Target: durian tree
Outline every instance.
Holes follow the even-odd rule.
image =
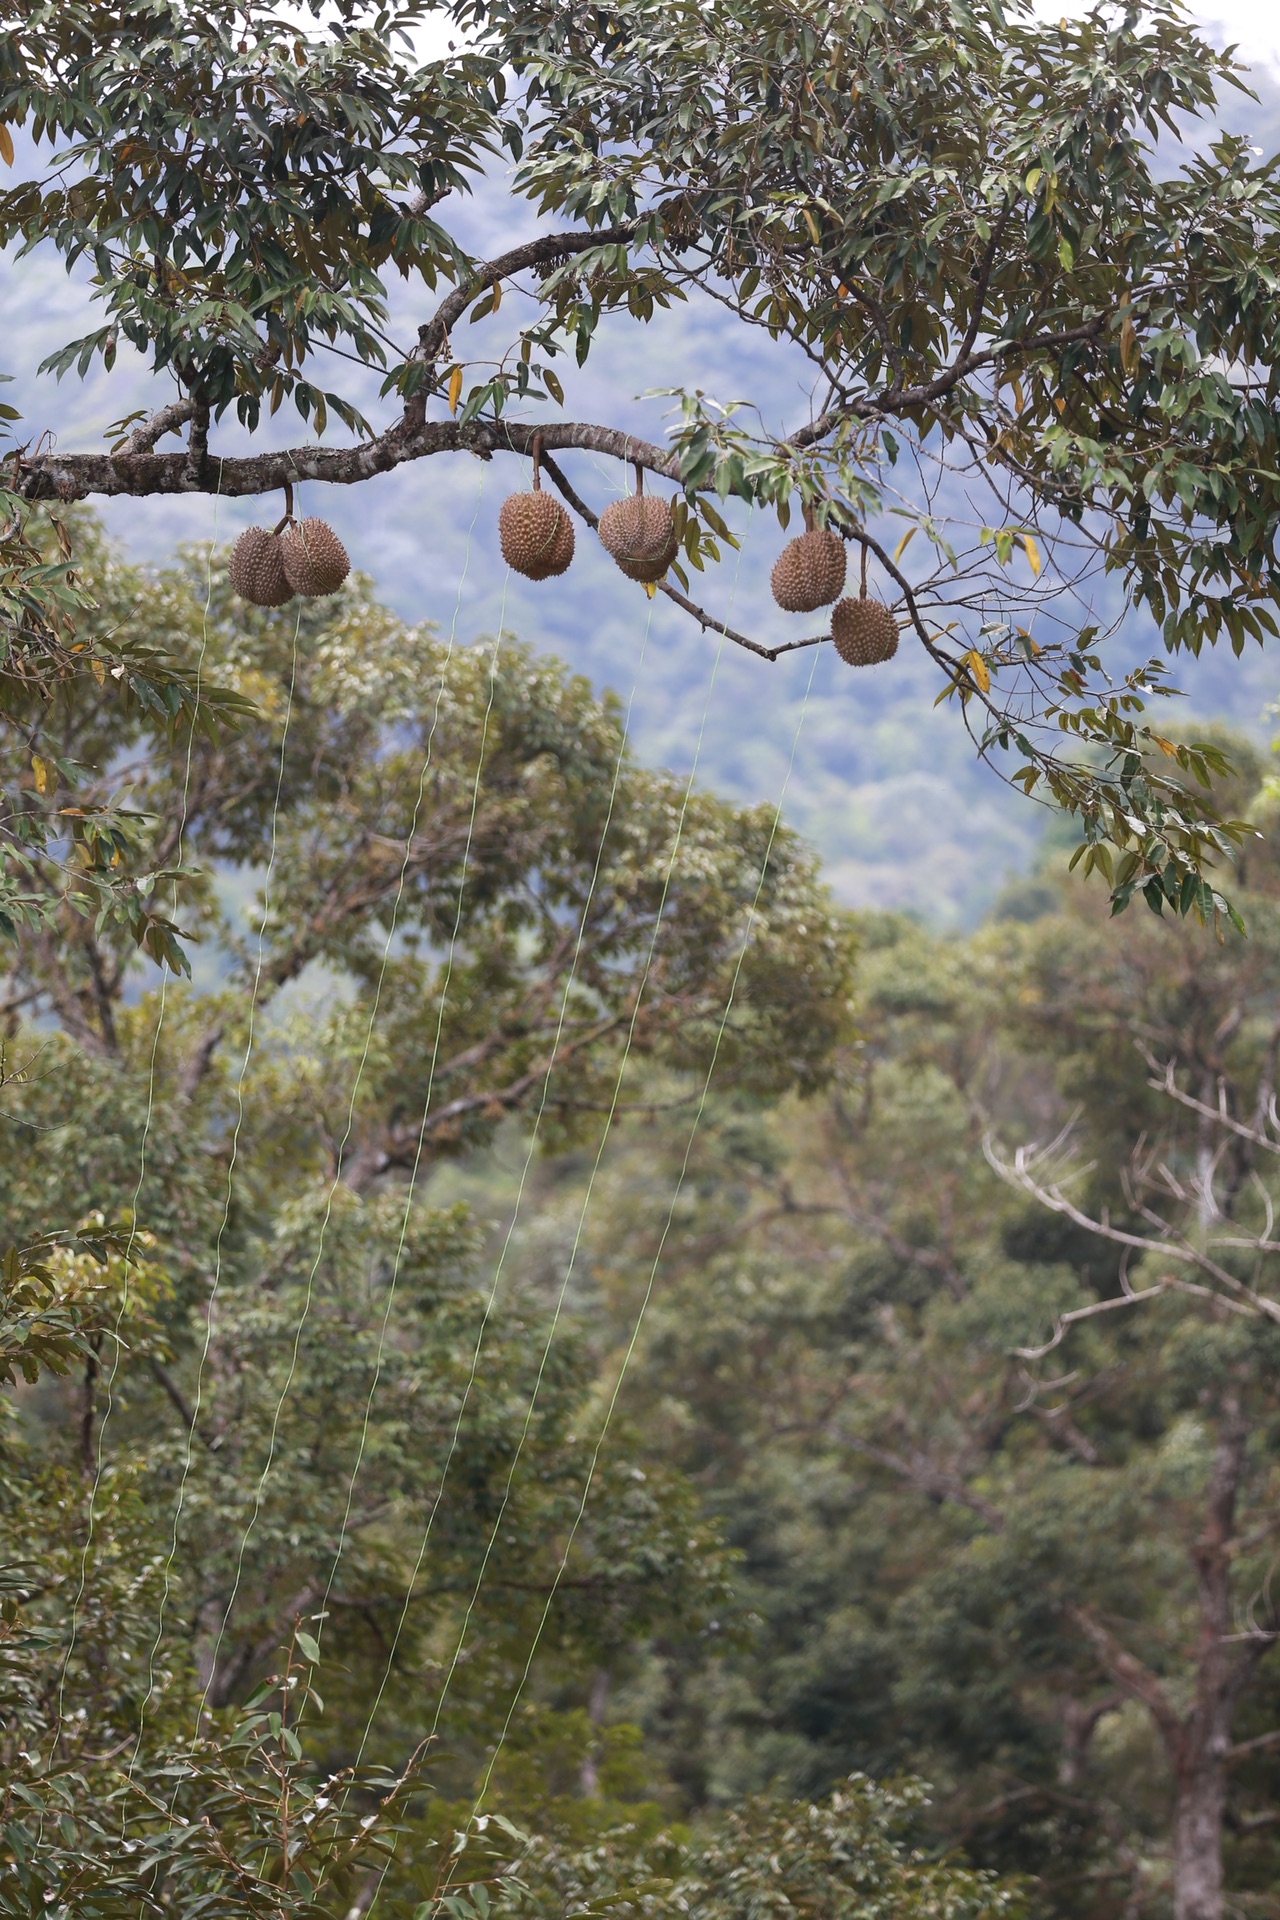
[[[21,0],[0,35],[0,150],[13,171],[0,203],[0,237],[91,265],[102,325],[50,354],[55,371],[111,365],[125,340],[174,381],[172,398],[147,418],[124,420],[109,451],[25,448],[12,483],[25,500],[167,493],[270,494],[296,478],[344,485],[432,455],[527,456],[536,446],[569,514],[595,525],[572,480],[576,450],[632,464],[673,488],[682,554],[659,587],[701,624],[771,660],[824,634],[768,645],[689,597],[687,568],[718,558],[730,496],[789,515],[793,502],[845,543],[911,643],[925,647],[977,746],[1012,782],[1078,818],[1082,866],[1102,871],[1119,909],[1139,890],[1153,908],[1215,917],[1226,905],[1212,872],[1245,830],[1212,802],[1217,749],[1166,737],[1147,709],[1167,689],[1168,655],[1224,640],[1239,650],[1276,633],[1278,194],[1271,163],[1228,134],[1178,165],[1154,152],[1242,79],[1170,0],[1050,22],[992,0],[840,0],[820,6],[769,0],[624,0],[602,9],[519,0],[338,0],[295,7],[172,0]],[[765,432],[752,413],[685,390],[668,441],[651,444],[614,422],[568,419],[565,386],[607,314],[643,324],[694,293],[812,367],[810,407],[789,429]],[[487,261],[460,240],[469,180],[514,162],[510,193],[527,208],[528,238]],[[286,402],[336,442],[260,452],[219,449],[219,428],[235,420],[252,431]],[[316,371],[322,347],[384,370],[382,415],[369,421]],[[421,322],[406,352],[388,342],[385,279],[391,269],[422,285]],[[468,322],[497,316],[504,289],[530,293],[496,362],[468,354]],[[1160,651],[1142,666],[1128,650],[1109,671],[1107,645],[1133,615],[1159,629]],[[414,34],[441,26],[455,37],[447,54],[421,58]]]

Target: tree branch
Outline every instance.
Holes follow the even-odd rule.
[[[1106,1670],[1125,1693],[1145,1706],[1159,1728],[1175,1766],[1183,1744],[1184,1731],[1181,1721],[1157,1677],[1123,1645],[1105,1624],[1085,1608],[1074,1602],[1068,1602],[1065,1610],[1073,1622],[1095,1647]]]
[[[735,643],[772,662],[783,653],[823,643],[830,635],[819,635],[769,648],[732,629],[728,624],[715,619],[668,581],[664,579],[656,583],[659,590],[698,621],[703,630],[722,634]],[[549,458],[544,447],[540,462],[562,496],[592,530],[598,530],[598,517],[576,492],[556,462]]]
[[[951,1501],[976,1513],[996,1532],[1002,1531],[1005,1523],[1003,1513],[991,1503],[968,1487],[961,1478],[919,1454],[908,1458],[873,1444],[845,1431],[840,1431],[839,1438],[854,1451],[889,1469],[918,1491],[934,1499]]]

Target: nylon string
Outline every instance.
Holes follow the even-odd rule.
[[[557,1025],[521,1171],[511,1216],[484,1307],[467,1379],[410,1587],[423,1558],[460,1436],[462,1422],[473,1391],[486,1332],[495,1306],[501,1277],[516,1228],[548,1101],[553,1073],[596,891],[628,746],[631,717],[639,686],[652,623],[653,606],[650,602],[631,692],[626,706],[604,823],[559,1009]],[[322,1639],[333,1587],[345,1547],[356,1482],[362,1464],[373,1407],[380,1379],[399,1270],[398,1261],[388,1288],[388,1298],[381,1324],[375,1366],[337,1547],[316,1622],[318,1644]]]
[[[302,605],[298,607],[292,639],[290,668],[271,817],[269,850],[245,1045],[236,1082],[236,1115],[232,1133],[222,1214],[214,1244],[214,1269],[206,1308],[205,1331],[197,1373],[195,1397],[179,1483],[169,1549],[166,1557],[157,1635],[149,1658],[153,1664],[163,1637],[164,1616],[172,1584],[172,1570],[177,1550],[178,1536],[203,1402],[203,1390],[222,1275],[223,1245],[234,1193],[234,1182],[245,1109],[245,1084],[255,1038],[257,1009],[264,963],[267,929],[270,919],[271,892],[278,851],[279,814],[297,675]]]
[[[641,1003],[653,961],[696,776],[725,639],[723,632],[719,637],[688,780],[685,785],[657,913],[628,1028],[622,1058],[577,1225],[574,1240],[530,1398],[493,1527],[489,1535],[436,1708],[429,1739],[435,1736],[451,1682],[457,1669],[469,1625],[506,1510],[547,1367],[577,1257],[584,1225],[620,1098]],[[440,1494],[427,1523],[388,1655],[383,1676],[364,1729],[356,1763],[363,1757],[391,1672],[413,1598],[413,1588],[422,1567]],[[734,575],[730,612],[736,595],[742,555],[739,549]]]
[[[496,1765],[531,1673],[534,1660],[587,1507],[597,1468],[644,1322],[687,1173],[756,918],[806,715],[819,653],[814,649],[800,714],[759,877],[704,1082],[686,1145],[680,1170],[639,1309],[593,1450],[579,1505],[567,1535],[521,1676],[462,1835],[468,1835],[481,1811]],[[435,1912],[443,1905],[462,1848],[456,1843],[445,1881],[435,1899]]]
[[[496,693],[497,674],[509,573],[505,576],[497,631],[490,663],[489,686],[474,777],[456,910],[439,1002],[423,1126],[419,1131],[414,1164],[414,1178],[419,1164],[441,1040],[445,1008],[462,917],[470,855],[483,776],[490,720]],[[246,1552],[263,1504],[268,1479],[273,1466],[281,1416],[296,1372],[302,1337],[312,1304],[318,1258],[308,1277],[302,1309],[295,1332],[287,1375],[274,1411],[266,1461],[255,1492],[253,1508],[240,1542],[231,1595],[225,1608],[210,1663],[210,1677],[205,1687],[199,1713],[203,1715],[216,1671],[217,1659],[242,1581]],[[407,1227],[407,1216],[401,1232],[396,1259],[397,1268],[402,1255]]]
[[[120,1331],[129,1306],[132,1257],[138,1234],[138,1210],[146,1175],[147,1153],[155,1103],[156,1067],[167,1008],[168,964],[162,961],[159,1004],[149,1060],[147,1098],[140,1148],[138,1176],[130,1209],[129,1236],[123,1257],[122,1296],[112,1332],[113,1358],[106,1382],[106,1404],[98,1427],[93,1481],[90,1489],[86,1536],[81,1555],[78,1587],[73,1600],[68,1645],[60,1673],[53,1748],[55,1754],[61,1737],[66,1680],[78,1637],[79,1612],[87,1582],[88,1564],[95,1536],[97,1496],[102,1479],[105,1435],[115,1404],[115,1385],[122,1349]],[[195,696],[187,744],[180,817],[175,847],[175,865],[180,867],[189,814],[191,780],[195,737],[203,689],[203,672],[209,637],[209,618],[213,589],[213,553],[216,546],[222,472],[220,467],[214,498],[212,535],[206,562],[206,586],[195,680]]]

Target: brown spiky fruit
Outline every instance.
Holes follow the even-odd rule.
[[[503,501],[499,517],[500,549],[508,565],[526,577],[539,580],[564,573],[572,561],[575,544],[573,525],[564,508],[546,492],[537,490],[510,495]]]
[[[679,551],[679,542],[670,506],[662,498],[637,492],[606,507],[598,523],[599,538],[621,570],[630,578],[650,583],[661,580]]]
[[[899,642],[898,626],[890,610],[879,601],[864,596],[858,599],[846,598],[839,601],[832,612],[832,640],[841,658],[851,666],[868,666],[887,661],[896,653]]]
[[[286,577],[293,591],[305,597],[315,597],[332,594],[341,587],[350,570],[349,558],[342,543],[329,525],[319,518],[306,518],[288,524],[280,536],[281,557]]]
[[[788,542],[772,568],[771,587],[776,603],[786,611],[809,612],[837,600],[844,586],[846,571],[846,544],[836,533],[824,528],[813,528]]]
[[[228,564],[228,577],[233,590],[243,599],[253,605],[272,608],[284,605],[293,597],[294,589],[286,575],[279,536],[269,528],[253,527],[244,531],[235,542]]]

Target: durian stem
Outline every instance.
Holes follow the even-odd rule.
[[[533,491],[538,493],[541,489],[540,482],[540,470],[542,450],[542,434],[536,434],[533,441],[532,451],[533,471]]]
[[[865,600],[867,596],[866,584],[867,564],[867,546],[861,545],[861,571],[860,598]]]
[[[805,503],[802,508],[804,525],[807,532],[813,532],[815,523],[814,511],[811,503]]]
[[[292,481],[286,480],[282,483],[285,496],[285,514],[272,530],[277,535],[294,520],[294,502]]]
[[[644,486],[644,472],[643,467],[639,462],[635,462],[636,488],[637,497],[643,496]]]

